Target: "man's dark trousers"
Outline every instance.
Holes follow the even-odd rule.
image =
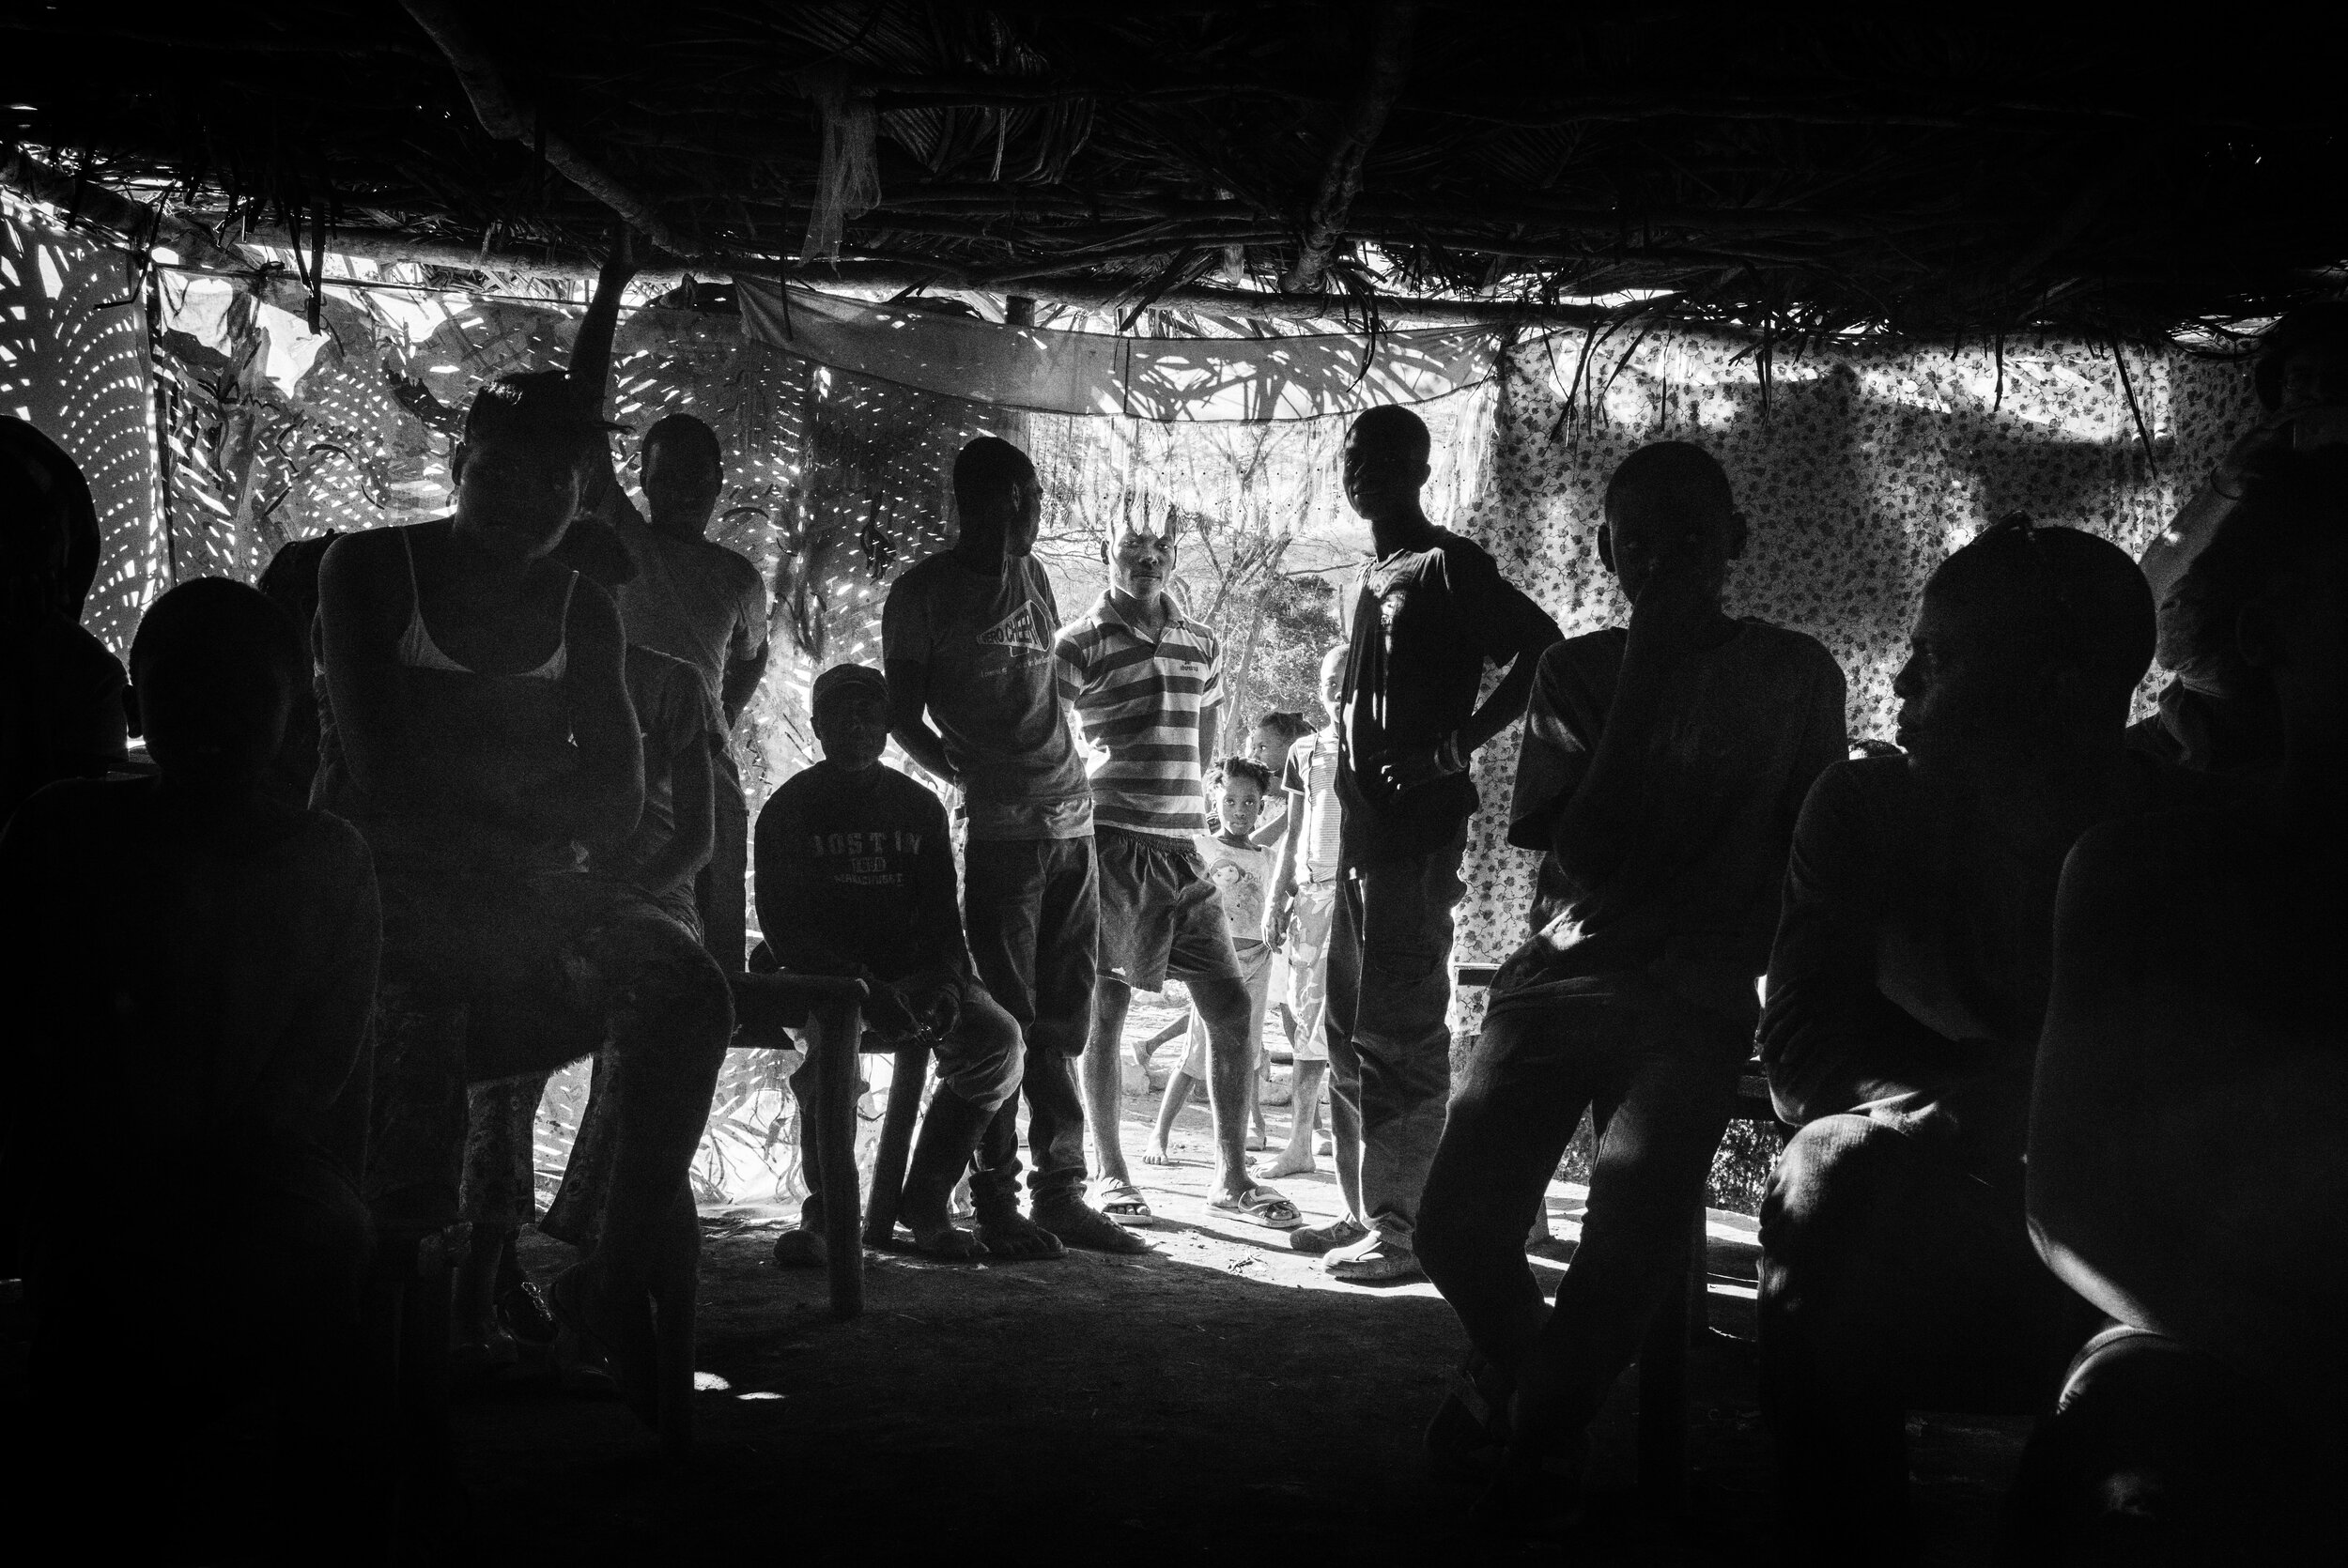
[[[1466,843],[1464,823],[1447,844],[1430,852],[1392,856],[1347,871],[1340,884],[1327,968],[1331,1099],[1353,1113],[1362,1130],[1362,1218],[1391,1245],[1412,1248],[1419,1197],[1444,1130],[1450,1082],[1448,1010],[1454,910],[1464,890],[1459,875]]]
[[[971,841],[965,850],[965,915],[973,959],[985,988],[1021,1027],[1027,1052],[1021,1086],[1029,1112],[1030,1194],[1035,1208],[1082,1197],[1086,1179],[1084,1112],[1074,1066],[1089,1032],[1096,967],[1098,878],[1093,841],[1089,835],[1074,838]],[[999,1110],[981,1139],[971,1185],[980,1218],[1016,1209],[1018,1166],[1015,1097]]]

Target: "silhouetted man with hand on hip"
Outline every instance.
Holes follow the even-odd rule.
[[[1487,551],[1427,519],[1420,503],[1431,449],[1426,424],[1405,408],[1382,407],[1356,419],[1343,451],[1347,501],[1371,525],[1377,555],[1359,578],[1344,678],[1337,787],[1343,808],[1340,883],[1328,971],[1333,1098],[1359,1111],[1362,1146],[1336,1148],[1337,1162],[1359,1161],[1362,1214],[1290,1236],[1301,1251],[1326,1250],[1329,1274],[1362,1283],[1407,1278],[1420,1271],[1412,1245],[1420,1191],[1443,1130],[1449,1086],[1448,963],[1467,820],[1480,804],[1468,772],[1474,752],[1523,713],[1540,651],[1562,638],[1553,620],[1502,577]],[[1476,702],[1488,661],[1508,671],[1486,701]]]

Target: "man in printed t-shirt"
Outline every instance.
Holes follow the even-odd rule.
[[[968,827],[965,864],[965,927],[984,989],[1021,1024],[1027,1052],[1023,1081],[1030,1119],[1032,1219],[1018,1213],[1015,1105],[1006,1102],[981,1140],[972,1186],[980,1241],[997,1257],[1058,1256],[1062,1242],[1115,1252],[1133,1248],[1125,1229],[1085,1204],[1084,1114],[1074,1064],[1084,1048],[1094,980],[1099,912],[1090,790],[1055,684],[1052,648],[1059,619],[1047,577],[1031,553],[1041,516],[1041,490],[1027,456],[998,438],[981,437],[963,448],[952,471],[961,533],[952,548],[907,569],[892,587],[883,613],[884,658],[890,691],[892,736],[927,773],[962,789]]]
[[[1376,407],[1356,420],[1345,443],[1343,482],[1350,505],[1371,525],[1377,558],[1363,568],[1351,622],[1340,732],[1341,866],[1328,973],[1333,1098],[1359,1115],[1362,1131],[1360,1204],[1367,1211],[1291,1237],[1304,1251],[1331,1247],[1325,1267],[1335,1278],[1364,1283],[1405,1278],[1419,1271],[1412,1239],[1421,1189],[1444,1123],[1449,1086],[1448,965],[1467,821],[1480,804],[1468,772],[1474,751],[1518,719],[1529,696],[1538,653],[1562,637],[1552,618],[1501,576],[1490,554],[1425,517],[1419,494],[1430,472],[1429,430],[1408,408]],[[1487,662],[1508,669],[1487,700],[1477,701]]]

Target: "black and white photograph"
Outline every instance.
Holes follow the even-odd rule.
[[[2325,1498],[2348,1472],[2348,57],[2316,11],[1454,0],[327,0],[238,8],[0,2],[0,1558],[35,1565],[1220,1564],[1686,1568],[2262,1568],[2348,1555]]]

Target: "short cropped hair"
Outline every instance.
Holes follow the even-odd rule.
[[[1397,406],[1383,406],[1368,409],[1355,419],[1350,429],[1349,438],[1391,449],[1415,461],[1427,462],[1431,451],[1431,437],[1423,420],[1411,409]]]
[[[1996,606],[2039,635],[2057,659],[2084,670],[2106,694],[2126,699],[2149,669],[2155,645],[2155,612],[2150,587],[2131,557],[2109,542],[2074,528],[2038,526],[2026,514],[2015,513],[2000,520],[1947,559],[1927,582],[1927,591]]]
[[[297,692],[310,677],[309,660],[301,633],[288,614],[258,590],[230,578],[208,577],[190,580],[163,593],[147,609],[134,635],[128,663],[134,684],[143,669],[172,661],[201,660],[217,669],[226,665],[235,675],[266,671],[280,676]]]
[[[1301,711],[1267,710],[1256,721],[1255,730],[1271,729],[1280,735],[1284,744],[1290,744],[1307,734],[1314,732],[1316,728]]]
[[[689,413],[674,413],[663,417],[648,429],[641,444],[641,454],[647,461],[655,451],[677,445],[696,452],[722,474],[724,467],[721,442],[714,430],[705,422]]]
[[[1224,761],[1219,771],[1226,781],[1236,778],[1253,781],[1262,793],[1270,794],[1274,776],[1269,768],[1244,756],[1232,756]]]
[[[993,436],[981,436],[966,443],[957,455],[952,471],[952,482],[957,507],[965,508],[993,500],[1012,484],[1033,479],[1036,469],[1027,454],[1010,442]]]
[[[1633,451],[1617,465],[1608,482],[1603,505],[1610,514],[1620,496],[1630,491],[1661,492],[1689,507],[1725,518],[1735,511],[1732,487],[1723,469],[1712,454],[1690,441],[1669,440],[1651,443]]]

